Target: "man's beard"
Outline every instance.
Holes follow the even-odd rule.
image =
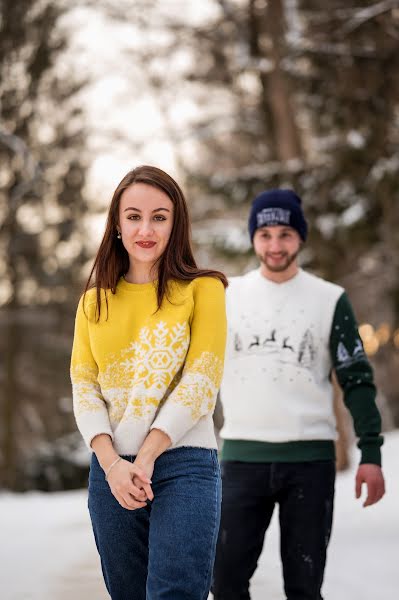
[[[300,247],[295,253],[291,254],[286,253],[282,253],[280,263],[274,263],[268,259],[268,254],[262,255],[257,255],[262,264],[264,264],[269,271],[274,272],[283,272],[288,269],[291,265],[296,259],[299,253]]]

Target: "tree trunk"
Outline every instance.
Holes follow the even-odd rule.
[[[16,322],[17,311],[12,308],[7,310],[8,313],[7,322],[4,327],[5,331],[6,348],[4,366],[5,364],[5,378],[3,390],[2,413],[3,438],[1,453],[1,459],[2,461],[0,471],[2,484],[9,489],[14,489],[16,482],[16,469],[18,460],[16,438],[17,438],[16,425],[16,415],[18,410],[17,373],[18,347],[19,343],[18,326]]]
[[[257,9],[255,0],[250,0],[249,9],[250,51],[256,58],[270,61],[270,70],[264,71],[260,63],[259,75],[262,87],[262,109],[266,122],[266,126],[270,136],[269,143],[274,150],[274,159],[282,162],[286,162],[293,159],[299,159],[303,156],[299,132],[296,124],[291,95],[290,83],[282,67],[282,62],[286,55],[284,40],[285,23],[284,12],[284,5],[282,0],[273,0],[269,2],[266,9]]]

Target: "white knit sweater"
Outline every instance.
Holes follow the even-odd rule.
[[[258,269],[240,277],[231,278],[227,294],[228,333],[225,368],[221,391],[225,420],[221,435],[226,439],[256,440],[268,442],[280,442],[302,440],[323,440],[336,438],[332,388],[329,378],[332,366],[329,351],[329,340],[336,303],[343,292],[342,288],[301,270],[289,281],[277,284],[265,278]]]

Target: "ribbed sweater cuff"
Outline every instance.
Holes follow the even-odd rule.
[[[361,457],[360,464],[373,464],[381,466],[381,456],[380,441],[374,443],[368,443],[358,444],[361,451]]]

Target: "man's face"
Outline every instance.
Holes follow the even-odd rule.
[[[301,238],[295,229],[285,226],[276,225],[263,227],[256,230],[253,240],[254,250],[261,263],[271,272],[282,272],[289,268],[291,264],[295,261],[302,245]]]

